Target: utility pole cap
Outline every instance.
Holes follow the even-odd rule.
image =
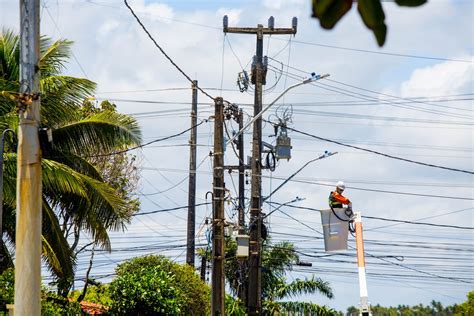
[[[274,28],[274,22],[275,20],[273,16],[270,16],[269,20],[268,18],[268,28],[273,30]]]
[[[226,32],[228,28],[228,16],[226,15],[224,15],[223,20],[223,31]]]
[[[295,34],[297,31],[297,26],[298,22],[297,17],[293,17],[292,20],[292,27],[294,31]]]

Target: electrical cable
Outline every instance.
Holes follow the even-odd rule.
[[[451,171],[465,173],[470,174],[474,174],[474,172],[472,171],[454,168],[431,164],[413,160],[395,156],[364,148],[356,146],[343,143],[329,139],[318,136],[289,127],[287,129],[316,139],[324,141],[355,149],[372,153],[378,155],[397,160],[404,161],[410,163],[421,165],[429,167],[441,169]]]
[[[405,54],[376,51],[360,49],[331,45],[316,43],[302,41],[294,40],[294,43],[321,47],[330,48],[349,51],[354,51],[364,53],[392,56],[397,57],[401,57],[421,59],[456,62],[467,63],[473,64],[473,61],[457,59],[446,58],[438,57],[434,57],[417,55]],[[281,38],[277,40],[282,40]]]
[[[173,138],[180,136],[191,130],[196,127],[200,126],[201,124],[206,123],[209,121],[207,120],[202,120],[202,121],[195,125],[183,131],[176,134],[153,140],[149,142],[135,146],[122,150],[109,153],[100,154],[84,156],[80,156],[83,158],[91,158],[100,157],[111,156],[120,154],[124,153],[137,149],[142,148],[154,143],[167,140]]]
[[[394,222],[398,223],[418,225],[423,225],[437,227],[448,228],[459,229],[474,230],[474,227],[461,226],[453,225],[439,224],[431,223],[419,222],[404,220],[391,219],[379,217],[369,216],[362,216],[362,218],[365,218],[378,220]],[[316,212],[321,212],[324,211],[319,209],[308,207],[299,206],[291,205],[286,205],[276,202],[270,202],[266,201],[266,203],[279,205],[297,209],[308,210]],[[344,219],[343,219],[338,216],[335,214],[338,219],[342,221],[349,221]]]
[[[185,73],[161,47],[156,41],[144,25],[131,7],[128,3],[127,0],[124,0],[124,2],[127,7],[130,11],[136,20],[154,44],[166,58],[191,84],[194,84],[194,81]],[[211,99],[214,100],[215,98],[213,97],[203,89],[197,85],[195,85],[198,90],[205,95]]]
[[[379,190],[366,188],[362,188],[350,186],[346,187],[355,190],[373,192],[392,194],[412,196],[417,196],[435,198],[449,199],[458,200],[462,200],[473,201],[474,198],[467,197],[449,196],[439,195],[427,194],[415,193],[395,191],[383,190]],[[335,185],[330,184],[320,183],[312,181],[293,179],[287,181],[310,184],[322,186],[332,187]],[[288,180],[283,177],[273,177],[276,179],[283,180]],[[263,176],[262,174],[261,178],[268,178],[268,176]]]

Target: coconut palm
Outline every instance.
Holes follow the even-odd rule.
[[[112,110],[100,111],[86,115],[80,110],[83,103],[93,94],[96,84],[90,80],[61,75],[70,54],[72,42],[67,40],[54,41],[42,36],[40,43],[41,56],[39,65],[41,74],[40,88],[41,94],[41,126],[48,127],[52,130],[54,144],[51,152],[44,152],[42,161],[43,187],[42,197],[43,203],[43,258],[54,275],[61,279],[70,279],[73,275],[75,263],[74,249],[77,245],[79,235],[82,230],[88,232],[95,243],[105,249],[110,249],[109,231],[123,229],[129,221],[134,209],[129,207],[126,198],[103,179],[101,170],[94,165],[94,157],[107,155],[141,143],[141,133],[137,122],[132,117],[120,114]],[[19,36],[11,31],[3,30],[0,35],[0,131],[9,128],[16,130],[18,126],[18,118],[16,108],[16,98],[20,87],[19,76]],[[13,139],[7,139],[5,152],[4,177],[4,230],[8,241],[13,245],[15,233],[16,179],[16,153]],[[0,264],[0,268],[11,264],[10,255],[5,245],[0,251],[5,258]],[[68,239],[73,241],[72,245],[68,244]]]

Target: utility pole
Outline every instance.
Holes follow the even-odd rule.
[[[245,207],[245,169],[244,136],[242,132],[238,137],[238,143],[239,165],[238,169],[239,173],[239,189],[238,212],[238,216],[239,234],[245,234],[245,215],[244,211]],[[243,112],[240,108],[238,116],[239,132],[243,127]]]
[[[245,234],[245,168],[244,136],[244,133],[241,133],[238,137],[238,143],[239,165],[238,171],[239,173],[239,185],[238,214],[238,218],[239,234]],[[246,304],[247,300],[247,280],[246,276],[247,272],[247,264],[246,260],[238,260],[239,264],[240,273],[239,274],[241,283],[237,294],[240,300]],[[243,112],[240,108],[238,115],[239,132],[243,127]]]
[[[15,267],[15,293],[14,297],[15,315],[27,316],[39,316],[41,312],[40,300],[41,286],[41,255],[42,201],[41,196],[42,186],[41,153],[38,132],[40,117],[40,103],[39,92],[40,74],[39,65],[40,51],[39,47],[40,31],[40,0],[20,0],[20,94],[18,107],[19,113],[17,175],[17,205]]]
[[[213,218],[212,225],[213,229],[212,258],[213,262],[212,267],[212,284],[211,307],[211,316],[221,316],[225,315],[225,307],[224,298],[225,294],[224,273],[224,261],[225,257],[224,248],[224,198],[225,194],[224,171],[224,145],[223,136],[224,130],[223,99],[219,96],[215,100],[214,131],[213,176]]]
[[[360,299],[359,316],[371,316],[370,305],[368,299],[368,295],[366,278],[365,263],[364,247],[363,236],[363,232],[361,216],[361,212],[354,212],[355,217],[354,221],[355,225],[356,243],[356,248],[358,268],[359,281]]]
[[[261,252],[262,248],[261,237],[261,226],[262,222],[261,211],[261,174],[262,120],[260,116],[253,122],[253,135],[251,169],[252,170],[251,185],[250,232],[249,257],[249,281],[247,305],[247,311],[249,315],[262,315],[261,304]],[[263,38],[264,34],[273,35],[296,34],[297,28],[297,19],[293,18],[291,28],[274,28],[274,18],[270,17],[268,21],[268,27],[264,28],[262,24],[258,24],[256,28],[242,27],[228,27],[228,18],[224,15],[223,26],[224,33],[255,34],[257,38],[256,45],[256,54],[252,68],[252,82],[255,86],[254,105],[254,116],[256,116],[262,111],[262,87],[265,83],[266,71],[263,61]]]
[[[190,142],[190,150],[189,173],[188,202],[188,210],[187,233],[187,246],[186,263],[194,268],[195,262],[195,207],[196,185],[196,149],[197,127],[197,88],[198,84],[195,79],[192,83],[192,95],[191,128]]]

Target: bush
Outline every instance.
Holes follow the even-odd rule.
[[[112,301],[111,312],[126,315],[208,315],[210,304],[210,289],[195,273],[193,267],[177,264],[162,256],[150,255],[148,256],[138,257],[119,265],[116,270],[117,276],[111,283],[109,291]]]

